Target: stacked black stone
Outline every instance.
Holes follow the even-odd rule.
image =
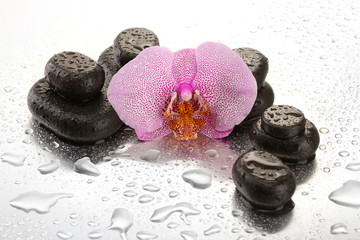
[[[234,182],[238,191],[245,201],[247,201],[251,206],[257,210],[267,211],[271,212],[280,211],[284,208],[286,204],[290,202],[296,187],[296,181],[295,176],[289,167],[282,163],[282,161],[277,157],[265,151],[253,150],[241,155],[234,164],[232,170],[232,174]]]
[[[233,49],[243,60],[251,71],[256,80],[258,89],[257,97],[254,103],[253,107],[248,115],[244,120],[242,124],[246,125],[250,124],[261,116],[262,113],[269,107],[273,105],[274,99],[274,93],[272,88],[269,83],[265,81],[268,71],[269,66],[267,57],[256,49],[248,48],[236,48],[238,49]]]
[[[53,56],[46,65],[45,70],[45,77],[34,84],[28,95],[28,106],[33,116],[39,123],[52,131],[57,135],[72,142],[81,143],[92,143],[106,138],[118,131],[123,124],[109,102],[106,94],[107,88],[103,88],[104,82],[104,72],[101,66],[97,64],[94,60],[78,52],[62,52]]]
[[[318,130],[313,123],[306,119],[301,111],[294,107],[286,105],[274,105],[264,111],[259,120],[253,123],[249,133],[250,140],[253,146],[257,149],[266,151],[278,157],[284,161],[291,164],[305,163],[314,159],[315,157],[315,153],[320,141]]]
[[[114,40],[114,44],[103,51],[99,57],[98,64],[104,69],[105,73],[105,86],[108,86],[113,76],[120,68],[133,59],[143,50],[148,47],[155,46],[159,46],[159,40],[157,36],[151,31],[145,28],[130,28],[120,32]]]

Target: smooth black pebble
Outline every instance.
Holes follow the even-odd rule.
[[[254,103],[253,107],[247,117],[245,118],[243,123],[246,125],[254,122],[254,120],[258,119],[266,109],[273,105],[274,101],[274,93],[272,88],[269,83],[265,81],[258,90],[257,95],[257,97]]]
[[[291,199],[296,187],[296,179],[294,174],[289,167],[282,163],[280,159],[273,155],[265,151],[254,150],[245,153],[237,159],[232,168],[232,176],[237,189],[243,198],[247,201],[256,209],[279,210],[285,206]]]
[[[105,75],[105,81],[104,85],[105,89],[109,84],[114,74],[115,75],[121,67],[115,62],[114,53],[114,47],[112,46],[110,46],[101,53],[98,59],[98,64],[103,68]]]
[[[235,48],[237,49],[233,49],[243,60],[251,71],[257,82],[258,89],[261,87],[267,75],[269,67],[268,58],[258,50],[250,48]]]
[[[52,131],[57,135],[72,142],[79,143],[95,143],[96,141],[104,139],[117,132],[123,124],[109,102],[106,95],[106,87],[101,91],[96,98],[88,101],[71,101],[63,98],[54,91],[44,79],[41,79],[33,85],[28,95],[28,106],[33,116],[39,123]]]
[[[77,52],[64,51],[55,55],[47,62],[45,69],[45,78],[51,88],[64,97],[74,100],[87,100],[95,97],[101,90],[104,84],[104,73],[101,67],[93,60],[87,56]]]
[[[275,112],[280,113],[276,116],[280,119],[288,115],[280,114],[284,110],[284,106],[286,106],[288,110],[293,110],[293,107],[284,105],[271,106],[270,109],[265,111],[260,119],[252,124],[249,134],[250,140],[253,146],[257,149],[266,151],[280,158],[286,162],[291,164],[295,164],[309,161],[315,159],[315,153],[318,147],[320,140],[318,131],[314,124],[301,116],[297,110],[291,121],[284,121],[281,125],[277,125],[276,121],[272,122],[267,119],[272,117],[264,114]],[[271,136],[268,132],[272,132]],[[298,122],[298,125],[294,124]],[[295,133],[299,133],[296,136]],[[265,120],[263,124],[263,119]],[[280,136],[282,137],[275,137]]]
[[[264,112],[261,117],[261,127],[265,132],[274,137],[280,138],[287,139],[300,135],[305,129],[305,118],[303,113],[298,109],[294,107],[285,105],[277,105],[279,106],[268,107]]]
[[[131,28],[124,30],[118,34],[118,35],[114,40],[114,52],[115,62],[120,66],[122,66],[136,57],[140,52],[146,48],[154,46],[159,46],[159,40],[157,36],[151,31],[145,28]]]

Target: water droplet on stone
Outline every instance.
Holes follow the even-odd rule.
[[[355,162],[357,163],[349,163],[346,167],[346,169],[353,171],[359,171],[360,169],[360,162]]]
[[[347,226],[343,223],[337,223],[331,226],[331,228],[330,233],[334,235],[343,234],[348,234]]]
[[[75,162],[74,165],[75,172],[82,174],[93,176],[99,176],[100,174],[100,172],[98,168],[91,162],[89,157],[83,157]]]
[[[156,192],[160,191],[160,188],[158,186],[151,184],[147,184],[142,187],[143,189],[143,190],[151,192]]]
[[[155,239],[159,236],[155,234],[150,232],[145,231],[141,231],[137,233],[136,236],[139,240],[148,240]]]
[[[348,180],[350,181],[345,182],[342,187],[334,191],[329,195],[329,199],[337,204],[344,206],[355,208],[359,208],[360,206],[360,181],[352,180]]]
[[[50,146],[56,149],[57,148],[60,146],[59,143],[58,143],[54,141],[50,143]]]
[[[127,197],[134,197],[138,195],[138,193],[132,190],[128,190],[124,192],[123,195]]]
[[[127,240],[127,236],[126,234],[130,228],[133,224],[133,216],[131,212],[126,209],[120,208],[118,208],[114,210],[114,211],[111,218],[111,225],[104,229],[100,229],[90,232],[88,235],[89,238],[94,239],[101,238],[107,230],[115,230],[119,232],[120,234],[120,239],[123,240]]]
[[[200,169],[193,169],[195,170],[190,170],[183,173],[182,177],[184,180],[184,181],[188,183],[195,188],[202,189],[203,189],[207,188],[211,186],[212,177],[210,173],[206,170]]]
[[[57,236],[61,239],[65,240],[70,239],[74,236],[73,235],[71,232],[63,231],[58,231],[57,234]]]
[[[175,197],[179,196],[180,193],[176,191],[170,191],[169,193],[169,197],[172,198],[177,198]]]
[[[348,157],[350,155],[349,152],[345,151],[340,151],[339,154],[341,157]]]
[[[184,231],[180,232],[180,236],[184,239],[182,240],[197,240],[197,233],[193,231]]]
[[[14,166],[21,166],[23,165],[26,158],[24,155],[17,154],[9,152],[7,152],[1,155],[1,159],[2,161],[10,164]]]
[[[146,194],[144,194],[138,197],[140,198],[138,199],[139,203],[146,203],[150,202],[154,200],[154,197],[152,195]]]
[[[215,224],[216,225],[211,226],[211,227],[204,231],[204,235],[207,236],[215,234],[220,232],[221,231],[221,227],[220,226]]]
[[[166,206],[155,210],[153,214],[150,219],[150,221],[155,222],[163,222],[170,217],[173,213],[178,212],[180,213],[180,219],[184,221],[184,223],[189,225],[191,223],[190,222],[187,218],[188,216],[193,215],[199,215],[201,212],[197,209],[194,208],[190,203],[182,202],[174,205]]]
[[[60,166],[60,160],[58,159],[54,159],[49,162],[51,163],[47,163],[42,165],[37,168],[38,171],[42,174],[48,174],[56,171]]]
[[[34,211],[38,213],[46,213],[50,212],[50,208],[54,206],[60,199],[65,198],[72,198],[74,194],[60,193],[44,193],[36,191],[33,191],[25,193],[19,195],[19,196],[9,202],[11,206],[24,211],[27,212]]]
[[[323,134],[327,134],[329,131],[329,129],[324,127],[321,127],[319,130],[319,132]]]
[[[160,155],[160,151],[156,149],[151,149],[147,151],[144,154],[140,156],[140,159],[146,161],[154,161],[158,160],[158,159]]]
[[[218,152],[215,150],[212,149],[205,151],[205,154],[208,159],[211,160],[219,157]]]

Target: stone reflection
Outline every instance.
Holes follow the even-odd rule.
[[[234,212],[241,212],[241,214],[233,214],[234,217],[237,217],[240,226],[248,225],[254,228],[259,232],[270,234],[281,232],[290,223],[293,216],[293,211],[288,212],[289,209],[285,209],[292,206],[290,202],[290,206],[284,205],[284,211],[275,213],[276,214],[258,212],[247,205],[248,203],[245,202],[238,192],[234,189],[232,200],[232,207],[234,210]]]

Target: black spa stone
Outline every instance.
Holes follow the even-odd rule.
[[[254,122],[250,130],[249,134],[250,140],[253,146],[257,149],[266,151],[274,155],[291,164],[295,164],[314,159],[315,153],[320,142],[319,135],[317,129],[313,123],[308,120],[305,121],[305,128],[303,132],[299,135],[288,139],[278,138],[270,135],[261,128],[261,119],[257,120],[259,121]]]
[[[258,89],[259,89],[265,80],[265,79],[267,75],[269,66],[267,57],[256,49],[248,48],[235,48],[237,49],[233,49],[243,60],[251,71],[257,82]]]
[[[252,205],[255,209],[280,209],[290,201],[296,187],[296,181],[295,176],[289,167],[282,163],[280,159],[273,155],[264,151],[254,150],[246,153],[239,157],[234,164],[232,170],[232,176],[237,189],[241,196]]]
[[[107,88],[114,74],[115,75],[121,67],[115,62],[114,53],[114,47],[112,46],[110,46],[102,52],[97,61],[99,65],[103,68],[105,75],[105,80],[104,87]]]
[[[254,120],[259,118],[264,111],[268,108],[273,105],[274,99],[274,93],[272,88],[269,83],[265,81],[258,90],[257,95],[257,97],[254,103],[253,107],[248,115],[244,120],[244,124],[248,124],[253,122]]]
[[[261,128],[268,134],[274,137],[286,139],[292,138],[297,136],[301,134],[305,129],[305,118],[303,113],[298,109],[292,106],[284,105],[275,105],[265,110],[261,117]]]
[[[106,88],[100,92],[96,98],[88,101],[71,101],[63,98],[54,91],[44,79],[41,79],[33,85],[28,95],[28,107],[33,116],[40,124],[54,132],[57,135],[71,142],[80,143],[94,143],[99,140],[105,139],[119,130],[122,125],[121,121],[109,102],[106,96]]]
[[[133,59],[143,50],[148,47],[155,46],[159,46],[159,40],[157,36],[151,31],[145,28],[131,28],[124,30],[118,34],[118,35],[114,40],[114,55],[116,63],[120,66],[122,66]]]
[[[54,55],[47,63],[45,69],[45,78],[51,88],[64,97],[74,100],[87,100],[93,98],[99,94],[104,84],[104,73],[101,67],[92,59],[80,53],[66,51]]]

